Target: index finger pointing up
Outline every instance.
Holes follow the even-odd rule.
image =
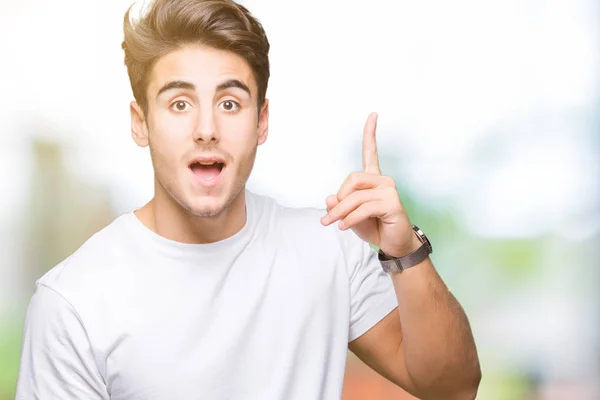
[[[376,141],[376,130],[378,114],[374,112],[369,115],[369,116],[365,125],[363,135],[363,172],[376,174],[380,174],[378,155]]]

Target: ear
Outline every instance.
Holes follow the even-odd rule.
[[[269,102],[266,98],[263,104],[259,115],[258,130],[258,145],[262,145],[266,141],[268,134],[268,129],[269,107]]]
[[[131,130],[133,139],[137,145],[141,147],[145,147],[149,145],[148,135],[148,131],[145,116],[141,108],[137,102],[133,101],[130,103],[131,125]]]

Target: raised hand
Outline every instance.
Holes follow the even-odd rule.
[[[394,179],[390,177],[382,175],[380,170],[376,140],[377,113],[371,113],[366,122],[363,133],[362,172],[353,172],[346,179],[336,194],[327,197],[326,202],[328,213],[320,220],[325,227],[339,220],[340,229],[345,230],[350,228],[363,240],[377,246],[388,255],[397,257],[409,254],[421,245],[412,228],[411,224],[399,197]]]

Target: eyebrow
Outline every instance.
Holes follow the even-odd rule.
[[[247,92],[247,94],[251,96],[251,92],[249,87],[241,81],[237,79],[230,79],[220,84],[216,87],[216,91],[218,92],[229,88],[238,88],[246,92]]]
[[[170,90],[177,89],[195,90],[195,85],[189,82],[177,80],[178,81],[172,81],[168,82],[161,87],[158,92],[156,96],[157,98],[162,94]]]
[[[177,89],[195,90],[197,88],[193,83],[185,81],[177,80],[168,82],[161,87],[158,92],[156,97],[158,98],[161,94],[170,90]],[[246,92],[251,96],[251,92],[249,87],[241,81],[237,79],[230,79],[219,84],[216,88],[217,92],[230,88],[238,88]]]

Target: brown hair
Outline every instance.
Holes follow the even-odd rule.
[[[187,44],[197,44],[209,46],[221,50],[231,51],[246,60],[253,72],[258,88],[258,109],[264,103],[270,72],[268,54],[270,46],[262,25],[245,7],[230,0],[154,0],[147,11],[134,26],[130,18],[131,6],[124,16],[124,39],[122,46],[125,53],[125,61],[134,97],[143,110],[147,112],[147,89],[150,74],[154,65],[159,58]]]

